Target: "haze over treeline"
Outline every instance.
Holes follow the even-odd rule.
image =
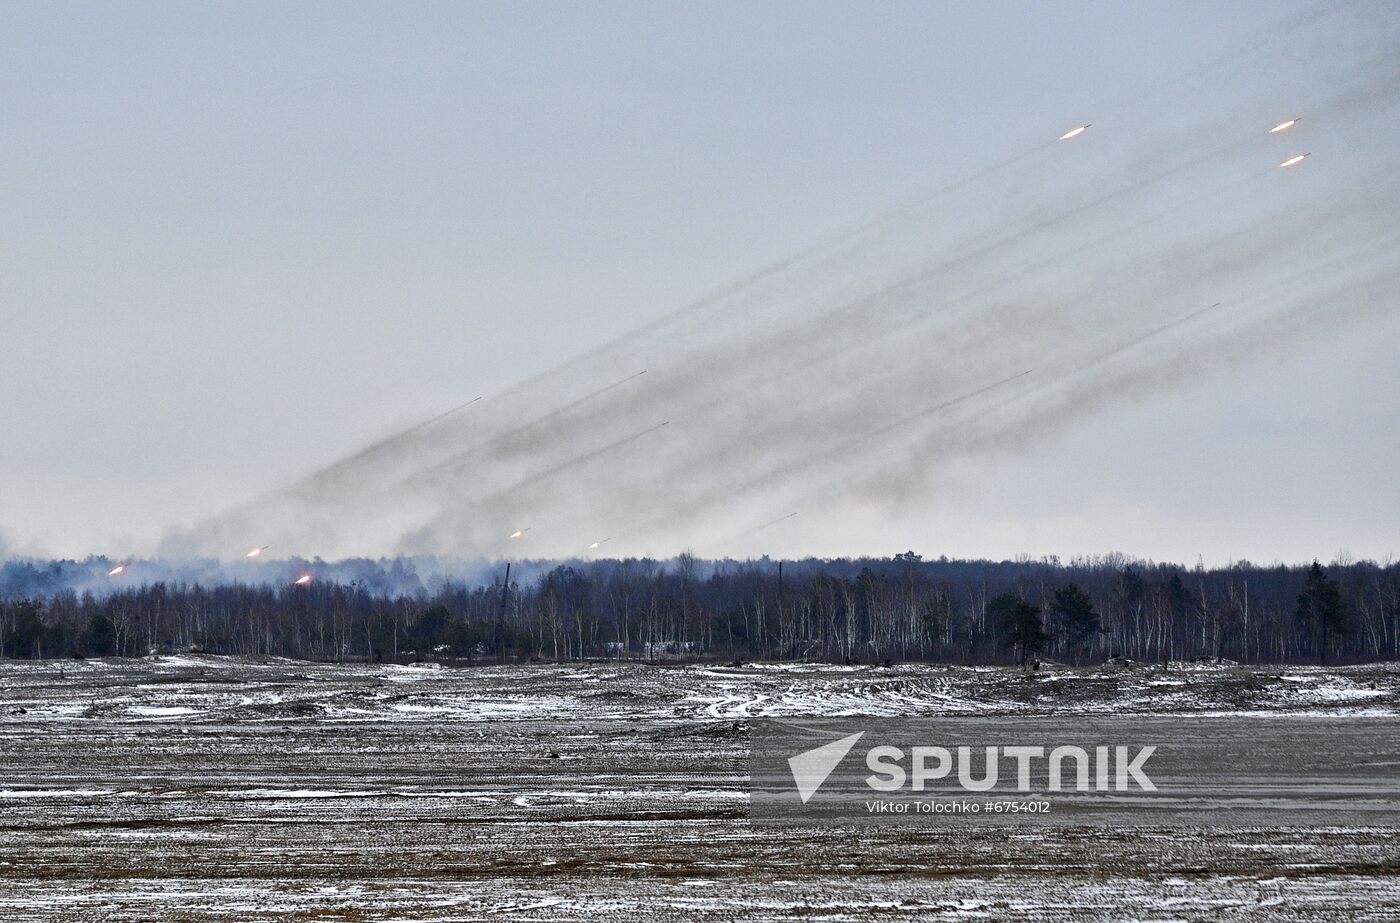
[[[1145,661],[1221,658],[1246,662],[1364,661],[1400,656],[1400,565],[1340,558],[1325,566],[1255,565],[1245,561],[1212,570],[1108,556],[1063,563],[1055,559],[1002,561],[928,560],[908,551],[890,558],[716,561],[693,558],[523,562],[502,587],[503,567],[470,579],[418,574],[412,559],[312,564],[325,576],[303,587],[282,583],[155,581],[97,592],[74,590],[74,576],[105,562],[11,562],[0,568],[0,655],[7,657],[135,656],[176,650],[337,660],[446,659],[491,662],[531,659],[794,659],[875,664],[912,660],[966,663],[1024,663],[1040,658],[1091,664],[1113,656]]]

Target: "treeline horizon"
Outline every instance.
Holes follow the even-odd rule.
[[[108,580],[101,593],[74,584],[74,574],[94,572],[110,562],[8,562],[0,566],[0,658],[126,657],[177,651],[355,661],[435,659],[489,663],[528,660],[636,659],[793,660],[877,664],[910,661],[995,665],[1043,660],[1086,665],[1117,657],[1147,663],[1213,658],[1250,663],[1334,663],[1400,659],[1400,564],[1342,559],[1305,566],[1240,562],[1213,568],[1135,560],[1119,554],[1077,559],[925,560],[913,551],[887,558],[703,561],[687,553],[666,561],[643,558],[513,564],[508,584],[504,566],[461,580],[440,573],[420,578],[411,559],[306,564],[310,584],[159,579],[124,586]]]

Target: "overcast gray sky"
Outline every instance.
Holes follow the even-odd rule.
[[[142,553],[166,531],[287,483],[382,436],[480,394],[491,394],[930,189],[1019,152],[1028,131],[1073,126],[1193,75],[1315,5],[1298,3],[841,4],[9,3],[0,5],[0,532],[10,553]],[[1118,401],[1024,445],[951,463],[937,485],[911,498],[824,503],[732,550],[789,554],[1064,555],[1117,551],[1184,561],[1390,555],[1400,543],[1394,460],[1400,456],[1400,320],[1391,291],[1365,322],[1309,330],[1255,362]],[[1389,154],[1400,153],[1393,109],[1374,128]],[[1394,7],[1354,5],[1360,12],[1394,29]],[[642,550],[668,555],[691,543],[674,535]],[[1270,85],[1231,87],[1277,107]]]

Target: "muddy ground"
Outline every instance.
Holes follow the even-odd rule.
[[[1013,670],[930,667],[532,665],[454,669],[179,656],[132,661],[0,663],[0,920],[649,920],[1388,920],[1400,918],[1400,830],[1386,828],[1125,830],[914,827],[776,830],[749,825],[746,788],[747,719],[791,715],[1273,714],[1374,716],[1400,713],[1400,666],[1302,668],[1050,669],[1028,676]]]

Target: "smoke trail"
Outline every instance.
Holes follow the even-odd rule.
[[[723,489],[730,499],[750,494],[774,482],[794,477],[808,471],[819,470],[829,467],[833,461],[849,455],[872,441],[895,431],[974,400],[1031,374],[1033,370],[1026,370],[956,397],[943,401],[896,421],[855,437],[825,452],[801,458],[768,471],[760,476],[738,485],[728,485]],[[703,498],[695,498],[675,515],[683,519],[693,516],[724,497],[708,496]],[[722,548],[763,529],[798,515],[794,512],[718,543],[713,547]],[[637,528],[643,532],[650,531],[662,523],[654,521]]]
[[[1250,360],[1260,347],[1282,344],[1327,311],[1327,322],[1335,324],[1338,305],[1360,318],[1387,309],[1375,294],[1394,293],[1400,278],[1400,261],[1394,253],[1400,236],[1392,234],[1289,275],[1268,292],[1255,295],[1262,306],[1254,318],[1240,320],[1232,330],[1181,341],[1155,354],[1117,363],[1113,361],[1215,311],[1220,304],[1198,309],[1077,364],[1030,391],[1018,393],[985,408],[976,416],[965,416],[930,430],[896,457],[918,456],[926,461],[921,469],[897,463],[873,464],[874,459],[862,459],[861,464],[827,468],[822,478],[787,498],[791,501],[815,503],[836,493],[850,494],[854,484],[860,494],[884,504],[925,493],[946,459],[967,459],[1018,451],[1039,436],[1091,415],[1106,405],[1137,393],[1152,393],[1165,386],[1215,371],[1222,362]],[[1366,268],[1361,277],[1323,287],[1289,307],[1280,309],[1274,297],[1312,276],[1323,276],[1340,267],[1359,265]]]
[[[726,382],[732,392],[756,375],[753,369],[771,368],[773,364],[762,365],[751,362],[753,352],[781,351],[793,357],[799,348],[818,340],[830,339],[834,332],[832,324],[849,319],[852,331],[869,322],[866,312],[958,266],[983,257],[1001,247],[1043,232],[1077,216],[1234,151],[1259,140],[1261,133],[1253,133],[1236,141],[1179,162],[1077,205],[1012,234],[1005,235],[949,258],[931,268],[826,314],[825,324],[806,333],[788,328],[779,329],[737,348],[731,343],[723,344],[718,354],[701,351],[687,358],[685,367],[673,370],[678,387],[689,388],[690,375],[703,371]],[[1116,233],[1125,233],[1192,205],[1192,200],[1235,188],[1262,174],[1253,175],[1226,183],[1212,193],[1199,194],[1139,221]],[[673,407],[677,395],[650,389],[638,397],[639,407]],[[1044,265],[1044,261],[1018,271],[1017,276],[1033,272]],[[1096,243],[1092,241],[1073,250],[1080,253]],[[609,413],[617,413],[619,408],[609,407]]]
[[[408,438],[460,413],[483,399],[478,396],[400,432],[380,440],[349,456],[308,476],[302,483],[301,489],[313,490],[318,486],[342,476],[355,467],[403,444]]]
[[[804,457],[779,463],[746,482],[733,482],[715,487],[712,492],[698,493],[676,513],[682,520],[721,503],[727,493],[731,503],[758,494],[757,487],[781,495],[771,502],[775,506],[790,502],[806,503],[813,502],[842,483],[861,479],[861,470],[877,452],[865,437],[858,437],[825,452],[816,451]],[[1218,304],[1211,304],[1108,347],[1089,357],[1075,360],[1071,373],[1093,368],[1216,310]],[[956,454],[956,441],[940,440],[936,446],[922,445],[897,454],[898,459],[925,458],[925,464],[911,469],[902,464],[900,470],[930,471],[927,461],[931,452]],[[1274,288],[1288,290],[1308,275],[1338,269],[1355,256],[1348,256],[1276,280]],[[813,471],[827,475],[818,482],[823,486],[811,491],[783,494],[779,489],[785,481],[795,480]],[[1293,232],[1285,227],[1275,238],[1262,239],[1257,246],[1262,252],[1274,249],[1279,238],[1289,236]],[[1056,386],[1068,373],[1049,370],[1049,381],[1040,390]],[[1353,200],[1338,202],[1332,211],[1342,215],[1360,203]],[[1006,405],[1025,401],[1028,414],[1036,404],[1021,394],[1006,399]],[[913,418],[905,418],[880,428],[887,433],[910,422]],[[1003,420],[998,431],[1014,432],[1017,424]],[[892,490],[893,480],[880,482],[883,489]],[[1209,344],[1208,340],[1195,346],[1203,351]],[[1085,407],[1101,405],[1103,401],[1086,402]],[[655,526],[654,522],[638,529],[644,531]],[[854,452],[863,446],[871,450],[863,453]],[[1142,363],[1144,369],[1151,367],[1150,363]],[[1066,413],[1060,420],[1072,419]],[[994,405],[989,411],[1001,409]]]
[[[646,369],[596,390],[532,420],[525,424],[454,455],[425,471],[406,479],[402,485],[409,488],[447,476],[466,472],[471,459],[513,442],[519,444],[527,439],[529,435],[550,422],[627,383],[635,380],[646,374]]]
[[[1012,233],[1003,234],[977,246],[964,249],[911,276],[822,314],[823,325],[795,329],[785,326],[750,337],[742,345],[723,340],[716,349],[697,351],[685,357],[680,365],[665,370],[660,383],[636,395],[631,409],[610,405],[602,411],[614,417],[648,412],[648,408],[675,407],[685,391],[692,391],[695,379],[701,375],[720,381],[720,388],[735,393],[774,366],[773,357],[786,356],[790,366],[803,349],[823,344],[839,330],[854,332],[871,323],[870,312],[878,312],[896,298],[917,291],[919,287],[963,264],[973,262],[1011,244],[1030,238],[1073,218],[1226,153],[1250,141],[1250,137],[1172,165],[1147,178],[1135,180]],[[455,456],[456,468],[443,463],[413,481],[420,483],[441,477],[446,471],[466,472],[464,461],[489,452],[512,450],[520,457],[536,454],[542,447],[509,433]],[[580,431],[594,426],[593,420],[579,418]],[[566,443],[569,433],[552,433],[555,442]],[[574,408],[585,401],[576,401],[568,406]]]
[[[1055,146],[1055,141],[1047,140],[1008,157],[991,166],[939,187],[857,226],[818,243],[801,252],[739,279],[709,295],[680,307],[652,322],[585,353],[559,367],[531,377],[515,386],[513,390],[527,390],[570,370],[587,364],[639,340],[661,332],[678,321],[689,320],[709,309],[724,306],[732,296],[739,295],[816,257],[859,244],[877,232],[898,225],[900,221],[934,205],[950,194],[987,179]],[[1314,8],[1304,11],[1265,30],[1246,44],[1230,50],[1203,64],[1183,70],[1177,78],[1157,82],[1146,91],[1131,90],[1108,109],[1130,106],[1139,110],[1145,101],[1174,86],[1180,86],[1235,59],[1262,52],[1288,41],[1301,29],[1339,11],[1336,5],[1320,2]],[[409,436],[422,427],[414,427],[371,447],[378,451],[391,447],[396,440]],[[360,458],[362,452],[339,464]]]
[[[1037,388],[1088,387],[1073,369],[1132,367],[1144,382],[1170,379],[1136,347],[1188,332],[1205,339],[1201,353],[1226,352],[1232,337],[1257,335],[1255,328],[1214,330],[1179,315],[1186,305],[1224,301],[1235,312],[1241,289],[1259,288],[1313,254],[1344,251],[1351,241],[1374,234],[1398,204],[1386,170],[1370,172],[1364,196],[1356,196],[1357,167],[1347,180],[1311,167],[1246,199],[1235,196],[1272,173],[1279,141],[1238,127],[1257,119],[1258,101],[1222,98],[1215,110],[1197,113],[1182,133],[1163,132],[1152,114],[1094,147],[1031,147],[939,192],[938,208],[909,207],[856,241],[800,255],[769,275],[739,283],[702,312],[679,312],[485,402],[468,429],[457,420],[416,432],[406,446],[357,463],[313,488],[290,492],[243,521],[223,520],[208,534],[241,548],[261,539],[247,529],[287,530],[300,546],[410,537],[414,547],[487,554],[500,550],[500,522],[549,523],[534,540],[573,549],[603,530],[627,542],[646,540],[685,545],[731,528],[761,486],[764,505],[788,506],[820,485],[850,483],[873,468],[917,465],[918,474],[880,481],[893,494],[935,475],[941,461],[1046,428],[1024,416],[1049,405],[1053,419],[1074,419],[1049,398],[968,399],[941,409],[929,396],[972,392],[999,372],[1035,367]],[[1352,79],[1322,83],[1289,114],[1325,115],[1329,134],[1368,169],[1380,162],[1363,120],[1394,105],[1397,76],[1391,58],[1351,56]],[[639,439],[638,423],[663,418],[676,422],[675,431],[630,453],[608,451]],[[617,376],[644,363],[649,372],[637,388],[621,388]],[[681,533],[635,525],[680,520]],[[604,477],[591,463],[608,458]],[[1094,395],[1085,408],[1114,398]]]
[[[495,523],[509,520],[507,501],[513,496],[551,479],[589,464],[668,426],[669,420],[655,425],[546,468],[491,494],[459,507],[449,506],[441,511],[427,524],[401,537],[396,546],[400,553],[416,553],[415,549],[429,546],[433,539],[440,539],[445,535],[456,535],[455,541],[471,541],[473,536],[488,535],[498,531]],[[459,528],[459,523],[473,523],[471,528]]]
[[[721,548],[739,539],[757,534],[791,519],[799,515],[799,511],[795,511],[768,521],[730,537],[729,539],[718,543],[714,546]]]
[[[795,511],[786,515],[782,516],[758,526],[751,530],[752,534],[766,529],[777,524],[797,516],[799,512]]]
[[[1396,285],[1400,280],[1400,236],[1392,232],[1280,278],[1273,287],[1248,299],[1258,303],[1253,318],[1248,315],[1248,301],[1228,306],[1232,320],[1218,329],[1170,344],[1158,343],[1159,351],[1143,356],[1140,348],[1215,312],[1220,305],[1205,307],[1061,370],[1035,389],[986,408],[984,416],[924,434],[919,444],[909,450],[926,458],[975,457],[996,452],[1017,451],[1040,436],[1087,417],[1111,403],[1218,372],[1223,368],[1257,359],[1260,354],[1285,343],[1324,317],[1330,326],[1360,320],[1394,308]],[[889,466],[865,472],[867,494],[884,498],[916,495],[927,487],[921,472]],[[1323,282],[1318,288],[1286,298],[1290,290],[1311,278]],[[1341,281],[1331,274],[1344,266],[1353,273]]]

